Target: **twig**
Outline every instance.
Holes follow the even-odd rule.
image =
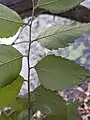
[[[27,58],[29,56],[26,55],[24,55],[22,56]]]
[[[26,43],[30,43],[30,44],[38,40],[32,40],[34,41],[29,42],[31,41],[24,41],[16,42],[12,45],[16,45]]]
[[[11,45],[14,45],[17,40],[20,36],[23,30],[26,26],[25,24],[21,29],[18,35],[14,41]]]
[[[25,43],[29,43],[29,41],[19,41],[21,42],[16,42],[12,45],[16,45]]]
[[[35,67],[29,67],[30,70],[34,68]]]
[[[30,120],[30,57],[31,43],[31,35],[32,23],[34,15],[34,0],[32,0],[32,4],[33,8],[32,11],[31,22],[29,26],[30,27],[29,34],[29,42],[28,55],[27,59],[28,63],[28,120]]]
[[[23,26],[20,31],[19,34],[11,45],[15,45],[18,44],[16,42],[17,40],[20,36],[23,30],[26,26],[31,26],[29,24],[31,20],[31,18],[30,18],[27,23],[23,23]],[[28,41],[24,41],[24,42],[25,43],[26,42]],[[23,43],[23,40],[22,42],[20,42],[21,43]],[[19,41],[18,43],[19,44]]]

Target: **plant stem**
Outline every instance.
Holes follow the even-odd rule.
[[[31,22],[29,28],[30,26],[29,31],[29,43],[28,54],[27,58],[28,64],[28,120],[30,120],[30,72],[31,74],[30,70],[31,71],[30,67],[31,69],[30,62],[30,58],[31,44],[31,35],[32,23],[34,15],[34,0],[32,0],[33,9],[32,10]]]
[[[21,29],[18,35],[15,39],[13,43],[10,45],[14,45],[16,41],[17,41],[21,34],[23,30],[26,26],[24,25]]]

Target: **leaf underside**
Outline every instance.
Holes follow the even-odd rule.
[[[62,12],[67,11],[72,8],[81,3],[83,0],[66,0],[68,1],[64,0],[38,0],[37,7],[45,9],[51,12],[52,13],[58,13]]]
[[[73,43],[75,39],[76,39],[82,35],[82,34],[90,29],[90,24],[82,24],[77,22],[77,23],[70,25],[64,25],[60,26],[62,25],[56,25],[58,26],[51,27],[43,31],[36,37],[37,41],[39,41],[42,46],[49,49],[54,49],[63,48],[69,46],[69,43]]]

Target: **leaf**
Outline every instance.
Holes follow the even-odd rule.
[[[11,105],[13,102],[13,100],[14,102],[21,88],[23,82],[23,78],[20,76],[18,76],[16,80],[10,84],[5,87],[1,88],[0,89],[0,109],[1,109],[6,106],[9,105]]]
[[[67,120],[77,120],[77,117],[78,113],[77,115],[78,102],[76,100],[76,102],[69,104],[68,103],[67,110]]]
[[[0,29],[1,27],[0,32],[0,36],[1,38],[6,37],[10,37],[14,35],[23,24],[23,22],[20,17],[16,12],[1,4],[0,5]]]
[[[27,119],[28,115],[28,101],[25,95],[21,96],[16,97],[15,101],[12,103],[10,107],[11,107],[11,114],[9,111],[9,116],[11,119],[12,120],[27,120],[28,118]]]
[[[17,117],[19,113],[20,112],[15,111],[13,112],[9,115],[9,116],[11,120],[18,120]]]
[[[28,110],[24,110],[20,112],[18,112],[16,111],[11,114],[10,116],[11,120],[28,120]]]
[[[76,24],[68,25],[64,25],[60,26],[62,25],[56,25],[58,26],[51,27],[45,30],[38,35],[36,39],[37,40],[40,42],[43,47],[45,47],[49,49],[54,49],[63,48],[69,46],[68,42],[69,43],[75,42],[73,41],[82,35],[82,34],[90,29],[90,24],[85,24],[79,23],[77,22]]]
[[[14,102],[11,106],[12,106],[12,110],[13,109],[16,111],[21,111],[28,108],[28,100],[25,99],[24,96],[18,96]]]
[[[0,120],[10,120],[8,116],[4,113],[2,113],[0,117]]]
[[[67,115],[63,114],[59,115],[60,114],[53,114],[55,115],[52,114],[45,117],[44,120],[77,120],[77,113],[78,103],[76,102],[72,103],[67,105]]]
[[[68,1],[64,0],[38,0],[37,7],[48,10],[49,11],[52,13],[58,13],[62,12],[67,11],[72,8],[81,3],[83,0],[66,0]]]
[[[53,114],[47,116],[42,120],[67,120],[67,116],[63,113],[64,114],[57,114],[53,115]]]
[[[40,61],[39,62],[35,67],[36,70],[41,84],[46,88],[53,90],[58,90],[71,87],[79,84],[83,81],[84,81],[85,77],[90,75],[90,71],[85,69],[83,68],[85,67],[79,66],[81,65],[75,63],[75,62],[65,59],[61,57],[52,55],[53,56],[47,56]]]
[[[15,80],[19,74],[21,70],[22,66],[22,56],[20,52],[11,46],[7,45],[0,45],[0,87],[7,86],[5,85],[9,84]]]
[[[39,87],[35,89],[33,93],[34,93],[35,97],[35,101],[33,101],[32,108],[35,112],[35,108],[37,112],[37,110],[40,110],[43,114],[47,115],[52,114],[60,114],[60,116],[63,112],[65,116],[66,112],[66,103],[63,99],[63,98],[57,95],[56,94],[56,93],[46,89],[41,85]]]
[[[17,120],[15,119],[20,120],[27,120],[28,118],[27,119],[28,115],[28,93],[26,93],[26,94],[22,96],[18,96],[12,104],[11,107],[12,109],[11,110],[15,112],[11,112],[10,117],[11,118],[13,119],[11,120]],[[34,95],[31,91],[30,94],[30,111],[31,117],[33,112],[32,110],[31,112],[31,107],[34,100],[35,100]]]

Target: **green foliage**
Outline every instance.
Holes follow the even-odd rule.
[[[70,25],[64,25],[60,26],[62,25],[57,25],[53,27],[51,27],[45,30],[38,35],[36,39],[38,39],[38,40],[41,44],[42,46],[47,48],[50,49],[54,49],[63,48],[69,46],[68,42],[69,43],[75,42],[73,41],[82,35],[82,34],[90,29],[90,24],[82,24],[77,22],[77,23]]]
[[[85,77],[89,75],[90,73],[90,71],[85,69],[83,69],[85,68],[81,66],[72,61],[65,59],[61,57],[52,55],[53,56],[47,56],[44,58],[38,63],[37,64],[35,67],[38,74],[39,78],[41,84],[44,85],[45,88],[48,88],[52,90],[58,90],[71,87],[75,87],[74,86],[79,84],[85,80]]]
[[[79,105],[77,101],[76,102],[69,104],[68,103],[67,110],[67,120],[77,120],[78,115],[77,111],[78,105]]]
[[[8,111],[5,111],[5,114],[1,114],[0,120],[3,120],[2,118],[8,118],[4,120],[8,120],[27,120],[28,118],[28,108],[27,110],[28,106],[28,102],[26,96],[25,98],[26,95],[22,96],[20,96],[16,97],[16,98],[12,104],[10,106],[11,108],[8,113]]]
[[[89,71],[85,69],[83,69],[85,68],[81,66],[72,61],[65,59],[61,57],[52,55],[53,56],[47,56],[44,58],[38,63],[37,64],[35,67],[39,77],[40,83],[46,88],[48,88],[52,90],[58,90],[71,87],[79,84],[85,80],[85,77],[89,75],[90,73],[90,71]]]
[[[9,84],[16,79],[20,72],[22,67],[22,56],[20,52],[11,46],[7,45],[0,45],[0,87],[7,86],[5,85]]]
[[[5,113],[7,112],[1,114],[0,119],[1,120],[28,120],[28,111],[26,110],[24,110],[19,112],[15,111],[10,114]]]
[[[54,92],[50,90],[45,89],[41,84],[40,86],[33,91],[34,97],[35,99],[32,103],[31,109],[34,111],[41,110],[42,112],[45,116],[44,120],[76,120],[77,116],[77,112],[76,111],[78,106],[78,102],[72,103],[74,104],[70,104],[66,105],[68,104],[64,101],[64,99]]]
[[[21,111],[27,109],[28,105],[28,103],[27,99],[23,96],[20,96],[16,97],[16,98],[14,102],[13,102],[11,106],[13,109],[13,110],[17,111]]]
[[[38,89],[37,87],[33,93],[35,98],[36,99],[32,102],[33,106],[32,107],[34,108],[31,108],[35,111],[40,110],[45,114],[47,115],[48,114],[62,114],[62,113],[66,114],[66,103],[63,99],[63,98],[57,95],[55,95],[57,94],[53,92],[44,88],[43,86],[39,86]]]
[[[44,120],[77,120],[77,111],[78,103],[76,102],[74,103],[68,104],[67,107],[67,114],[60,114],[62,115],[57,114],[49,115],[44,118]]]
[[[0,108],[2,108],[13,103],[13,100],[14,102],[17,96],[20,91],[23,81],[23,78],[20,76],[18,76],[15,81],[5,87],[1,88],[0,89]]]
[[[2,113],[0,117],[0,120],[10,120],[8,116],[4,113]]]
[[[45,9],[51,12],[52,13],[58,13],[66,11],[74,7],[82,2],[84,0],[66,0],[68,1],[64,0],[38,0],[37,7]]]
[[[58,95],[57,90],[61,90],[67,88],[77,85],[84,81],[86,76],[89,76],[90,72],[90,71],[79,65],[74,62],[58,56],[58,57],[53,55],[44,57],[42,60],[37,63],[34,68],[35,68],[38,74],[41,85],[34,90],[34,91],[30,93],[30,101],[29,100],[28,97],[28,93],[22,96],[18,96],[20,90],[23,82],[24,78],[19,75],[22,67],[22,57],[23,57],[21,53],[13,47],[9,45],[0,45],[0,109],[2,109],[6,106],[10,105],[10,110],[4,111],[2,113],[0,117],[0,120],[26,120],[30,118],[28,118],[29,108],[31,118],[33,114],[39,110],[43,113],[44,117],[44,120],[77,120],[77,114],[78,102],[71,103],[67,104],[67,103],[62,97]],[[82,24],[77,22],[77,23],[71,25],[61,26],[60,25],[48,28],[48,29],[42,32],[37,36],[36,40],[40,42],[42,46],[47,48],[50,49],[55,49],[67,47],[70,43],[74,42],[75,39],[79,37],[85,32],[89,30],[90,26],[90,24]],[[4,5],[0,4],[0,37],[9,37],[14,35],[23,24],[22,20],[18,14]],[[52,13],[59,13],[71,9],[82,2],[82,0],[38,0],[36,8],[38,7],[41,8],[45,9],[51,12]],[[27,71],[29,72],[31,68]],[[29,60],[28,65],[30,68],[29,64]],[[28,54],[28,58],[30,57]],[[28,37],[31,37],[31,33],[30,36]],[[29,48],[28,53],[30,50]],[[28,26],[31,27],[31,25]],[[28,104],[30,102],[29,106]],[[29,45],[31,44],[30,42]],[[29,74],[28,75],[30,78]]]
[[[24,110],[20,112],[18,112],[16,111],[12,113],[9,117],[12,119],[10,120],[28,120],[28,110]]]
[[[52,115],[54,114],[46,116],[43,120],[67,120],[66,114],[62,113],[63,114],[56,114]]]
[[[0,5],[0,29],[1,27],[0,31],[0,35],[1,39],[3,37],[10,37],[14,35],[23,24],[23,22],[20,17],[16,12],[1,4]]]

